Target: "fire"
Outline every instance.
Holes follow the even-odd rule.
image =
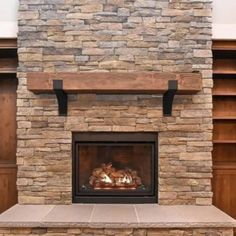
[[[120,183],[128,184],[132,183],[132,177],[127,175],[126,174],[123,178],[119,179],[120,181]]]
[[[102,182],[107,183],[112,183],[112,181],[110,177],[106,174],[104,174],[103,178],[101,180]]]
[[[123,169],[117,169],[112,166],[112,162],[107,164],[101,164],[101,166],[93,170],[92,174],[89,179],[89,184],[95,189],[137,189],[140,185],[141,187],[142,183],[141,179],[138,175],[137,171],[131,169],[126,167]]]

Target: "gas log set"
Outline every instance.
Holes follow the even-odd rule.
[[[142,186],[142,182],[140,177],[138,175],[137,171],[133,170],[129,168],[119,169],[114,168],[111,163],[107,163],[109,164],[101,164],[101,166],[97,168],[95,168],[92,172],[92,174],[89,179],[89,183],[95,190],[104,189],[130,189],[128,190],[136,189]]]
[[[158,138],[156,133],[138,132],[79,132],[73,134],[73,203],[157,203],[157,180],[156,182],[158,164],[156,159],[157,153]]]

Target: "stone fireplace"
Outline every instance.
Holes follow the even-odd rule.
[[[211,15],[211,1],[207,0],[30,0],[21,0],[19,6],[18,56],[19,56],[17,102],[17,181],[19,206],[18,204],[0,217],[0,234],[5,236],[14,234],[19,235],[107,235],[147,236],[162,235],[231,235],[236,222],[212,206],[211,180],[212,176],[212,90]],[[131,204],[91,204],[100,202],[107,203],[133,203]]]
[[[69,204],[73,203],[72,136],[78,132],[101,132],[114,133],[119,132],[158,133],[158,175],[154,195],[158,197],[158,203],[164,205],[177,204],[210,205],[212,201],[211,183],[212,171],[211,151],[212,147],[212,105],[211,90],[212,84],[211,71],[212,67],[211,48],[211,2],[206,0],[198,1],[183,1],[175,0],[169,1],[113,0],[83,1],[79,0],[33,1],[20,1],[19,20],[18,49],[19,60],[18,75],[19,80],[17,106],[18,107],[17,118],[18,128],[17,132],[18,196],[19,204]],[[113,86],[115,79],[109,83],[109,73],[140,73],[143,87],[147,86],[149,77],[141,74],[159,72],[164,73],[187,73],[191,75],[185,80],[191,85],[194,75],[197,70],[202,76],[201,82],[202,86],[199,92],[175,96],[171,116],[163,116],[163,97],[158,93],[137,91],[131,95],[132,86],[126,88],[126,94],[108,93],[87,92],[89,86]],[[68,89],[68,110],[66,116],[58,116],[58,100],[52,89],[36,92],[30,89],[29,72],[42,73],[35,76],[39,86],[51,86],[51,82],[43,81],[51,72],[55,80],[63,80],[63,86]],[[94,79],[93,83],[88,82],[84,93],[72,89],[81,72],[87,74],[83,81]],[[168,89],[168,81],[177,78],[165,74],[162,78],[165,88]],[[74,72],[74,76],[66,81],[62,74]],[[105,82],[99,81],[99,73],[107,74]],[[98,169],[102,163],[109,164],[106,160],[93,167]],[[127,77],[122,77],[121,88],[125,83]],[[131,170],[138,171],[136,166],[130,166]],[[123,166],[116,166],[117,170],[123,169]],[[179,82],[179,89],[181,89],[182,78]],[[154,83],[150,87],[158,86]],[[128,148],[124,153],[128,154]]]

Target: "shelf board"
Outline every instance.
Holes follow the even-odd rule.
[[[15,39],[0,39],[0,50],[3,49],[17,49],[17,40]]]
[[[225,144],[223,143],[228,144],[226,143],[230,144],[234,144],[235,143],[236,145],[236,140],[213,140],[213,143],[217,143],[215,144],[219,143],[220,145],[220,143]]]
[[[67,73],[55,73],[37,72],[27,73],[27,85],[29,90],[35,93],[53,93],[53,80],[62,80],[63,84],[63,90],[67,93],[83,93],[106,94],[164,94],[168,89],[168,80],[178,80],[178,87],[177,94],[193,94],[202,90],[202,77],[200,73],[169,73],[147,72],[89,72]]]
[[[236,70],[213,70],[213,74],[220,74],[231,75],[235,75],[236,74]]]
[[[0,68],[0,74],[16,74],[17,73],[17,69],[15,67],[13,68]]]
[[[227,163],[216,163],[218,164],[214,163],[213,165],[213,169],[231,169],[236,170],[236,160],[235,162]]]
[[[222,51],[220,50],[227,51],[225,50],[232,51],[236,50],[236,41],[235,41],[219,40],[221,41],[214,40],[212,46],[212,50],[216,50],[217,52],[217,50]]]
[[[215,92],[213,91],[212,95],[215,96],[236,96],[236,92]]]
[[[213,119],[216,120],[234,120],[235,119],[236,121],[236,116],[213,116]]]
[[[17,168],[17,165],[14,163],[0,163],[0,168]]]

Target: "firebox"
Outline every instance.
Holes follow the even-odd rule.
[[[158,154],[157,150],[158,142],[157,134],[154,133],[140,132],[121,133],[117,132],[82,132],[80,133],[73,133],[73,179],[72,183],[73,189],[73,202],[76,203],[157,203],[157,158]]]

